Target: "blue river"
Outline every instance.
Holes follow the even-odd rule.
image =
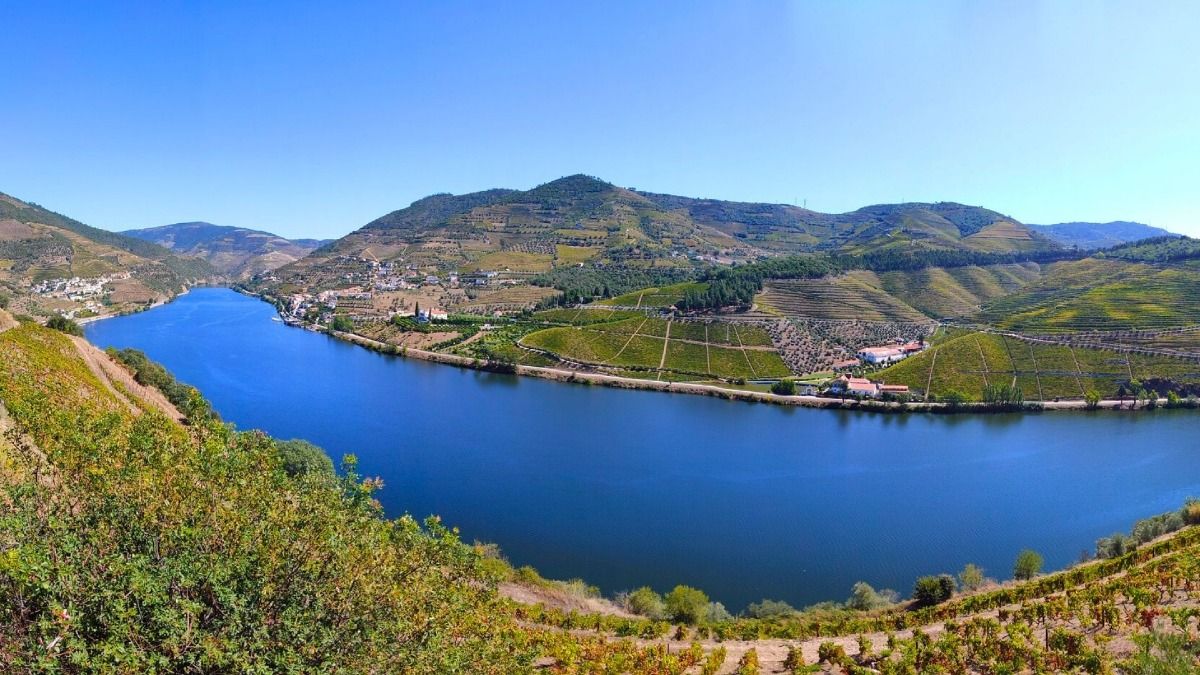
[[[464,539],[496,542],[514,565],[532,565],[548,578],[582,578],[608,593],[648,585],[664,592],[680,582],[701,588],[734,611],[762,598],[783,599],[796,606],[846,598],[857,580],[907,593],[917,575],[958,571],[968,561],[982,565],[989,576],[1007,578],[1019,549],[1040,550],[1049,569],[1069,565],[1102,536],[1127,529],[1139,518],[1178,508],[1189,495],[1200,495],[1200,421],[1193,411],[963,416],[889,415],[792,408],[687,395],[608,389],[487,373],[380,354],[279,322],[271,305],[226,289],[198,289],[163,307],[87,325],[87,337],[98,346],[138,347],[206,395],[226,420],[282,438],[307,438],[334,456],[357,454],[361,473],[385,480],[380,498],[389,514],[438,515],[461,530]]]

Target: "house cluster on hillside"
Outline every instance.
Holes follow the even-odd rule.
[[[899,345],[875,347],[869,347],[859,350],[856,355],[862,363],[873,365],[883,365],[893,363],[925,350],[926,345],[922,342],[911,342]]]
[[[74,301],[82,301],[103,295],[105,291],[105,286],[114,281],[129,279],[131,275],[128,271],[115,274],[89,278],[76,277],[51,279],[40,282],[31,288],[32,293],[43,296],[67,299]]]
[[[853,377],[848,375],[843,375],[833,380],[829,388],[829,393],[837,395],[847,395],[865,398],[880,398],[886,396],[895,396],[899,397],[908,396],[910,392],[909,387],[905,385],[892,385],[874,382],[866,378]]]

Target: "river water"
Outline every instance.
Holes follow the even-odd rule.
[[[243,429],[260,428],[280,438],[307,438],[337,457],[354,452],[362,474],[384,478],[381,500],[389,514],[439,515],[462,530],[464,539],[496,542],[515,565],[530,564],[550,578],[580,577],[610,593],[647,584],[663,592],[680,582],[699,587],[735,611],[761,598],[783,599],[795,605],[846,597],[857,579],[907,593],[917,575],[959,570],[967,561],[980,564],[991,577],[1008,578],[1017,551],[1028,546],[1044,554],[1048,568],[1066,566],[1099,537],[1126,529],[1139,518],[1179,507],[1188,495],[1200,495],[1200,420],[1192,411],[1088,412],[970,416],[890,415],[784,407],[678,394],[622,390],[486,373],[380,354],[279,322],[271,305],[226,289],[198,289],[163,307],[87,325],[87,337],[98,346],[136,347],[203,392],[224,418]]]

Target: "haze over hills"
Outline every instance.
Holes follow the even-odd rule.
[[[0,193],[0,292],[6,296],[13,312],[45,317],[58,313],[80,316],[126,311],[170,298],[195,283],[217,275],[212,267],[202,260],[183,258],[156,244],[89,226],[34,204]]]
[[[1050,225],[1028,225],[1034,230],[1065,246],[1086,249],[1096,249],[1109,247],[1149,238],[1165,236],[1178,236],[1164,229],[1130,221],[1114,221],[1105,223],[1073,222]]]
[[[328,241],[324,240],[306,239],[290,240],[271,233],[244,228],[221,226],[205,222],[185,222],[156,227],[123,231],[124,235],[158,244],[182,255],[204,259],[222,274],[235,278],[241,278],[272,270],[301,258]]]

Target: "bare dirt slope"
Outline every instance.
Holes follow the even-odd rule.
[[[72,341],[89,368],[105,387],[134,412],[138,412],[142,409],[130,396],[135,397],[161,411],[167,416],[177,420],[184,420],[183,416],[165,397],[158,389],[140,384],[135,380],[130,372],[122,365],[114,361],[106,354],[81,338],[73,336]]]
[[[0,333],[17,326],[18,324],[14,318],[4,310],[0,309]]]

